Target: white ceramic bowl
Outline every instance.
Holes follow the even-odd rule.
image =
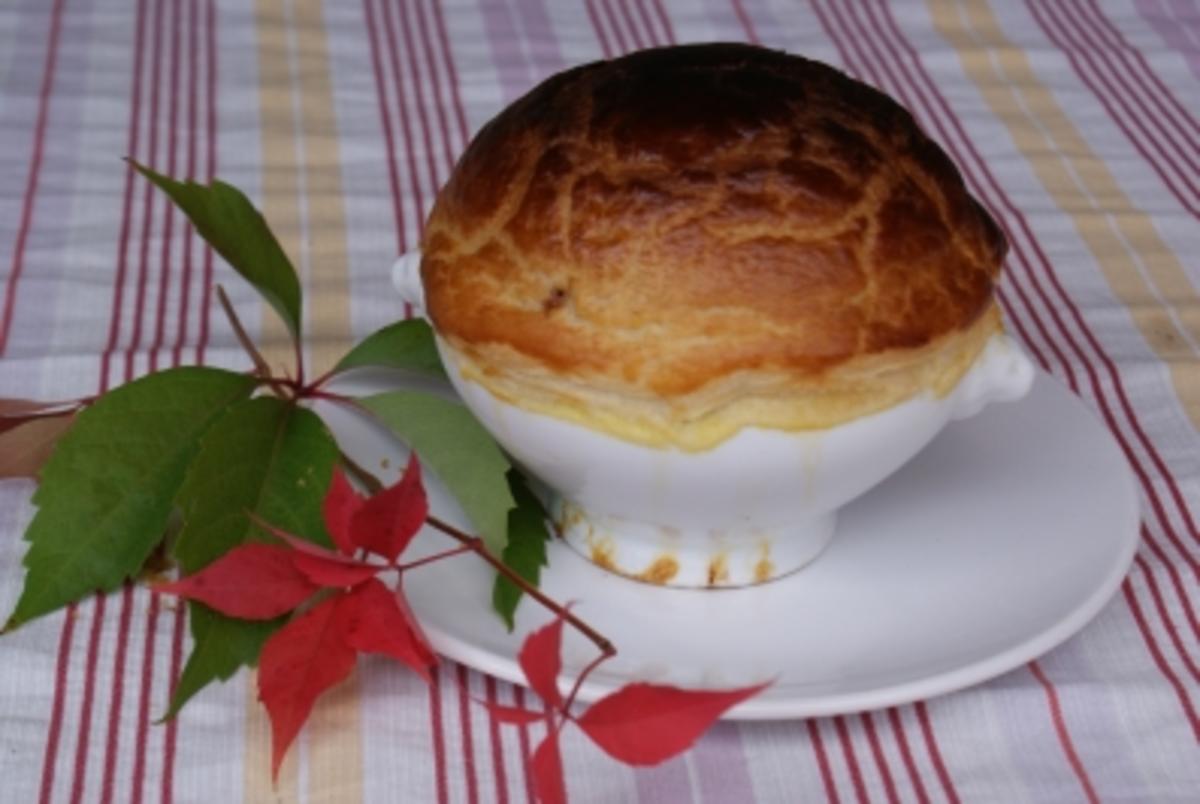
[[[1019,399],[1029,391],[1035,374],[1031,363],[1009,337],[996,334],[952,392],[940,398],[927,393],[880,412],[832,428],[797,432],[747,427],[708,451],[694,452],[646,447],[501,401],[481,385],[462,379],[454,349],[439,338],[438,347],[452,382],[464,402],[510,454],[552,491],[551,512],[566,542],[594,562],[628,576],[671,586],[736,586],[766,581],[795,571],[816,558],[833,536],[836,510],[883,480],[919,452],[950,420],[972,416],[990,402]],[[425,309],[417,253],[398,259],[392,275],[401,296],[419,311]]]

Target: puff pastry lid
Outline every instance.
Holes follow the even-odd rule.
[[[920,130],[909,113],[889,97],[819,62],[743,44],[707,44],[649,50],[555,74],[504,110],[474,137],[436,201],[423,237],[421,273],[428,315],[465,376],[510,402],[643,443],[704,450],[747,425],[795,430],[830,426],[892,405],[923,390],[946,393],[999,325],[991,292],[1007,247],[1001,231],[969,193],[946,153]]]

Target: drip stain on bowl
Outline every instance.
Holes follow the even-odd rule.
[[[768,541],[763,541],[760,546],[760,556],[754,567],[754,579],[756,583],[764,582],[772,578],[774,574],[774,568],[773,563],[770,558],[770,545]]]
[[[708,566],[707,581],[708,586],[715,586],[719,584],[727,583],[729,579],[728,561],[726,553],[719,553],[711,559]]]
[[[659,585],[667,584],[678,573],[680,566],[678,560],[672,555],[662,555],[655,559],[648,567],[635,577],[639,580]]]

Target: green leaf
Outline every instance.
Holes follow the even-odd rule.
[[[218,180],[207,187],[191,181],[179,182],[130,160],[135,169],[169,195],[189,219],[203,238],[274,307],[290,330],[294,339],[299,339],[301,328],[301,288],[293,266],[264,219],[243,193],[234,187]]]
[[[272,397],[259,397],[233,406],[208,432],[177,497],[185,523],[173,550],[184,573],[192,574],[239,545],[253,541],[275,541],[251,522],[249,513],[322,546],[332,547],[321,516],[322,500],[338,456],[338,447],[320,419],[311,411]],[[229,618],[198,604],[189,604],[194,645],[166,717],[173,716],[189,698],[213,680],[225,680],[242,666],[255,662],[265,640],[284,620],[260,623]]]
[[[410,319],[395,323],[377,331],[363,340],[339,361],[333,371],[340,372],[359,367],[380,367],[400,369],[441,378],[446,377],[435,343],[431,326],[422,319]]]
[[[113,390],[80,413],[73,427],[62,438],[42,471],[42,482],[32,500],[39,508],[24,537],[31,545],[23,561],[27,569],[24,588],[5,631],[99,590],[110,591],[137,572],[162,536],[178,488],[205,432],[227,407],[252,393],[257,381],[249,376],[212,368],[176,368],[150,375]]]
[[[492,437],[464,406],[427,393],[412,391],[396,391],[362,398],[359,403],[372,413],[416,451],[424,467],[430,469],[448,488],[458,501],[489,551],[501,556],[507,540],[507,513],[515,504],[506,479],[510,464]]]
[[[168,710],[160,719],[164,721],[172,719],[194,695],[214,680],[225,681],[244,666],[255,665],[266,641],[285,622],[286,618],[267,621],[238,620],[226,617],[199,603],[189,602],[189,621],[193,637],[193,649],[176,685]]]
[[[508,482],[517,506],[508,512],[508,542],[503,552],[502,561],[522,578],[537,588],[540,580],[540,568],[547,565],[546,541],[550,538],[546,523],[546,513],[540,502],[529,489],[525,479],[515,467],[508,472]],[[493,588],[493,608],[505,622],[509,630],[513,631],[515,610],[524,593],[519,586],[507,577],[498,573]]]

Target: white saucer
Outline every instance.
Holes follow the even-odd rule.
[[[926,450],[893,477],[840,512],[834,542],[816,562],[797,573],[762,586],[732,590],[676,590],[655,587],[609,574],[555,541],[541,588],[557,601],[576,601],[575,612],[614,642],[620,655],[601,666],[583,687],[579,698],[591,701],[634,679],[704,687],[740,686],[774,678],[773,686],[728,713],[730,718],[769,719],[845,713],[904,703],[967,687],[1013,669],[1058,645],[1083,627],[1117,590],[1134,555],[1139,536],[1137,495],[1129,467],[1107,431],[1078,400],[1048,377],[1039,376],[1029,396],[1017,403],[995,405],[973,419],[951,424]],[[490,608],[491,571],[475,557],[467,555],[429,565],[405,578],[405,592],[439,653],[497,677],[523,684],[516,657],[524,636],[552,616],[531,600],[520,604],[516,630],[510,635]],[[564,687],[596,654],[594,646],[567,628],[564,640]],[[379,465],[380,441],[355,438],[338,425],[337,433],[353,454]],[[434,511],[465,525],[458,509],[431,477],[428,482]],[[449,539],[427,528],[414,545],[414,554],[446,549]]]

